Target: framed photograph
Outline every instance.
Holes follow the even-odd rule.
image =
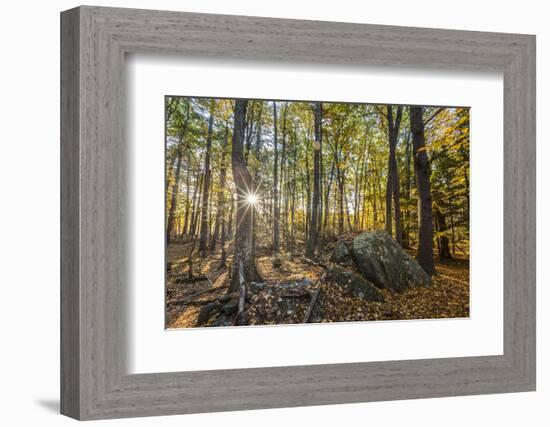
[[[166,158],[166,311],[168,328],[286,324],[469,317],[469,241],[470,227],[469,108],[358,104],[325,102],[206,98],[167,96],[165,100]]]
[[[61,412],[76,419],[97,419],[526,391],[535,390],[535,36],[82,6],[61,14],[61,215]]]

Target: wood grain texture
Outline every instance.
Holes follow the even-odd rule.
[[[61,340],[61,371],[60,383],[61,389],[61,412],[76,418],[80,412],[80,384],[79,380],[80,364],[79,327],[80,321],[79,302],[80,298],[79,291],[79,175],[79,69],[79,10],[72,10],[65,13],[61,22],[61,77],[62,99],[60,112],[61,122],[60,134],[61,138],[60,162],[62,166],[61,181],[61,240],[60,244],[61,250]]]
[[[62,13],[62,92],[61,96],[62,138],[62,372],[61,387],[62,413],[78,419],[93,419],[252,409],[535,390],[535,41],[534,36],[292,20],[92,7],[85,6]],[[125,227],[128,147],[124,134],[125,109],[124,55],[130,53],[175,54],[190,57],[275,61],[290,61],[297,66],[315,63],[330,66],[360,67],[364,65],[499,71],[504,74],[504,355],[496,356],[189,372],[128,375],[125,368],[126,346],[125,302],[129,275],[127,260],[128,231]]]

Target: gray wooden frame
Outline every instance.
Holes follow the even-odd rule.
[[[459,31],[172,12],[92,7],[84,6],[61,13],[61,413],[79,419],[93,419],[300,406],[489,393],[528,391],[535,389],[535,36]],[[490,70],[504,73],[504,355],[492,356],[206,371],[128,375],[125,370],[125,283],[126,279],[125,176],[126,148],[124,134],[124,57],[127,52],[165,53],[192,56],[294,61],[301,63],[434,67],[455,70]]]

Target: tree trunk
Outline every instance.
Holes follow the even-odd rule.
[[[257,119],[256,132],[256,138],[254,150],[254,155],[256,160],[254,173],[253,180],[253,190],[256,195],[259,191],[259,187],[260,157],[261,144],[262,122],[262,112],[261,103]],[[252,206],[252,257],[255,259],[257,240],[257,228],[258,214],[256,206]],[[260,201],[256,202],[260,204]]]
[[[319,188],[319,200],[318,204],[317,235],[317,245],[319,245],[319,241],[322,237],[322,230],[323,208],[322,210],[323,202],[323,177],[324,173],[323,154],[322,131],[322,103],[320,106],[319,131]]]
[[[328,181],[325,187],[324,201],[325,207],[325,213],[323,219],[323,229],[327,229],[328,224],[330,205],[329,206],[330,199],[330,192],[332,184],[334,178],[335,164],[335,159],[333,155],[332,165],[331,163],[331,169]]]
[[[426,149],[425,142],[423,112],[423,108],[418,106],[410,106],[410,123],[412,136],[414,160],[414,166],[418,196],[418,246],[416,258],[425,271],[430,275],[435,273],[435,269],[433,247],[433,222],[431,188],[430,179],[431,171]]]
[[[305,193],[305,199],[304,232],[304,241],[307,241],[309,234],[309,227],[311,215],[311,181],[310,177],[309,156],[305,155],[305,173],[303,176],[303,184],[302,193]],[[306,139],[306,145],[305,152],[308,153],[310,148],[309,141],[309,130]]]
[[[392,232],[392,219],[391,215],[392,209],[392,199],[393,201],[393,206],[395,229],[395,239],[401,246],[402,242],[401,214],[399,192],[399,182],[396,157],[396,150],[402,114],[402,107],[398,105],[395,120],[393,118],[393,107],[389,105],[386,107],[387,113],[389,148],[388,169],[388,173],[386,191],[386,230],[391,236]]]
[[[225,248],[226,236],[226,221],[225,217],[222,217],[221,222],[222,220],[221,231],[221,257],[220,264],[219,268],[222,268],[226,266],[226,252]]]
[[[253,131],[254,117],[254,102],[252,102],[248,109],[248,112],[245,118],[245,146],[244,153],[245,165],[248,165],[249,156],[251,147]]]
[[[435,219],[439,237],[438,238],[439,259],[448,259],[452,258],[449,245],[449,239],[446,234],[448,230],[445,215],[441,212],[437,206],[435,208]]]
[[[338,233],[339,235],[343,234],[344,230],[344,182],[345,182],[342,169],[339,165],[339,158],[337,161],[337,170],[336,168],[337,173],[338,193],[338,207],[339,211],[338,220]]]
[[[188,124],[190,119],[190,106],[188,105],[186,116],[181,129],[179,140],[177,146],[177,150],[176,157],[177,155],[176,168],[174,182],[172,189],[172,194],[171,201],[167,223],[166,236],[166,241],[169,245],[176,211],[179,187],[179,183],[181,166],[182,160],[183,142],[185,138],[186,133]]]
[[[392,222],[392,181],[393,177],[390,171],[390,166],[388,162],[388,173],[386,185],[385,200],[385,230],[391,237],[393,233]]]
[[[392,191],[394,211],[395,234],[395,238],[398,243],[402,246],[402,227],[401,218],[400,195],[399,182],[395,152],[395,145],[393,146],[392,161],[391,159],[392,166],[391,170],[392,176]]]
[[[227,238],[232,238],[233,234],[234,224],[234,213],[235,201],[233,197],[231,197],[230,208],[228,217],[227,222],[228,220],[227,231]]]
[[[280,227],[282,231],[282,244],[284,248],[288,244],[287,239],[287,209],[286,205],[287,201],[287,196],[285,182],[285,173],[286,151],[286,131],[287,115],[288,103],[283,110],[282,137],[282,142],[279,175],[279,205]],[[280,209],[282,203],[283,207],[283,210]]]
[[[170,97],[166,99],[165,118],[165,122],[167,123],[171,120],[172,116],[175,112],[177,110],[177,106],[179,102],[179,98],[177,97]]]
[[[373,229],[376,229],[378,224],[378,216],[377,201],[375,184],[373,181],[371,191],[373,214]]]
[[[364,169],[363,152],[357,157],[357,161],[355,167],[354,191],[353,198],[354,202],[353,223],[353,230],[356,231],[360,227],[361,219],[363,215],[362,200],[362,189]]]
[[[165,184],[165,191],[167,195],[168,193],[170,178],[171,174],[174,174],[174,171],[177,159],[177,150],[178,152],[177,148],[174,153],[170,154],[167,163],[166,177]]]
[[[254,207],[247,204],[247,191],[253,187],[252,176],[245,164],[243,149],[246,110],[248,101],[241,99],[235,100],[234,127],[232,145],[232,170],[235,187],[237,202],[236,219],[237,227],[235,235],[234,248],[234,254],[231,272],[231,282],[227,293],[232,293],[238,291],[242,282],[258,281],[262,281],[261,277],[258,273],[253,255],[252,246],[252,210]]]
[[[204,172],[203,195],[202,200],[201,219],[200,234],[199,251],[203,256],[207,250],[208,234],[209,229],[208,212],[210,188],[211,171],[210,167],[211,153],[212,135],[214,115],[215,100],[212,98],[210,105],[210,114],[208,126],[208,131],[206,144]]]
[[[174,181],[172,189],[171,202],[167,222],[166,237],[166,241],[168,245],[170,242],[173,227],[177,205],[178,196],[179,188],[179,183],[181,168],[182,158],[183,142],[185,135],[190,115],[190,110],[188,107],[186,119],[184,123],[183,123],[178,143],[176,149],[176,169],[174,173]]]
[[[197,231],[197,226],[198,220],[200,213],[200,204],[203,185],[203,175],[198,172],[198,175],[195,181],[197,182],[197,186],[195,190],[193,206],[191,224],[191,230],[190,234],[195,235]]]
[[[166,238],[167,246],[171,241],[171,237],[175,216],[177,204],[179,188],[180,170],[181,170],[182,156],[181,149],[182,151],[182,135],[180,137],[177,148],[177,153],[176,168],[174,174],[174,182],[172,187],[171,202],[167,221]]]
[[[185,213],[183,229],[183,234],[188,234],[189,223],[190,203],[190,176],[191,172],[190,168],[191,160],[189,153],[187,156],[186,180],[186,194],[185,209]]]
[[[297,138],[296,127],[294,127],[293,155],[293,168],[292,183],[291,206],[291,213],[290,211],[291,219],[291,249],[294,250],[295,244],[295,235],[296,229],[295,218],[296,196],[296,175],[297,153]]]
[[[216,217],[214,229],[211,240],[210,249],[211,252],[215,252],[220,227],[224,217],[225,213],[225,200],[226,172],[226,153],[228,142],[228,128],[226,124],[224,143],[222,147],[221,163],[220,170],[220,178],[218,196],[216,213]],[[223,229],[222,232],[223,235]]]
[[[411,193],[410,189],[411,171],[410,165],[411,161],[411,156],[410,152],[411,146],[411,136],[410,131],[407,135],[406,144],[405,151],[406,149],[405,162],[406,162],[405,169],[405,196],[407,203],[405,209],[405,226],[403,234],[403,247],[410,248],[410,243],[409,239],[410,231],[410,204],[409,204]]]
[[[307,241],[305,256],[313,260],[317,244],[318,234],[319,206],[320,184],[320,162],[322,142],[322,104],[318,101],[315,105],[314,116],[314,134],[315,140],[314,144],[313,187],[312,205],[309,228],[309,235]]]
[[[278,254],[279,250],[279,232],[280,228],[279,221],[279,210],[278,187],[278,159],[277,136],[277,108],[276,103],[277,102],[273,101],[273,113],[274,125],[273,146],[274,152],[274,167],[273,172],[274,176],[273,181],[274,188],[273,189],[273,210],[274,214],[273,218],[273,252]]]
[[[348,205],[349,207],[349,202],[347,197],[347,193],[344,187],[344,202],[346,219],[348,226],[348,231],[353,231],[353,229],[350,217],[349,210]]]

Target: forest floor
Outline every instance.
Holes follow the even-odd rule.
[[[257,265],[265,284],[248,293],[245,306],[246,325],[266,325],[303,323],[316,290],[321,289],[314,304],[315,312],[308,321],[314,323],[379,320],[431,319],[436,318],[456,318],[469,316],[469,260],[464,258],[455,258],[443,261],[436,261],[437,274],[433,278],[430,287],[416,287],[407,289],[400,294],[382,290],[386,302],[372,302],[346,294],[341,288],[324,279],[325,268],[303,257],[303,251],[283,252],[279,255],[280,266],[274,267],[273,256],[268,248],[259,247],[256,251]],[[171,328],[184,328],[200,326],[219,326],[231,324],[226,320],[235,315],[239,295],[226,296],[229,284],[232,247],[231,242],[226,246],[227,258],[226,266],[220,268],[221,250],[201,258],[195,249],[193,260],[193,274],[198,280],[188,281],[188,256],[192,243],[184,241],[169,245],[167,249],[167,260],[170,266],[167,276],[166,299],[166,327]],[[228,316],[221,314],[199,319],[200,314],[206,306],[220,310],[223,303],[230,304],[222,309]],[[231,306],[231,298],[235,305]]]

